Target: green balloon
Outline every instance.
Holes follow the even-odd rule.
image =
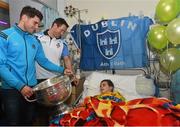
[[[177,18],[175,19],[168,24],[166,31],[167,37],[170,42],[176,45],[176,44],[180,44],[180,18]]]
[[[163,68],[167,71],[169,72],[173,72],[179,69],[180,67],[180,50],[179,50],[175,48],[171,48],[166,50],[160,55],[160,63]]]
[[[148,39],[147,37],[150,46],[154,48],[159,50],[165,48],[169,42],[165,34],[166,28],[165,26],[157,25],[155,26],[153,26],[148,33]]]
[[[158,20],[163,23],[167,23],[174,19],[175,18],[176,18],[180,11],[180,3],[179,5],[180,1],[178,0],[160,0],[157,6],[156,7],[155,16],[157,19]]]
[[[180,15],[180,0],[177,0],[177,1],[179,12]]]

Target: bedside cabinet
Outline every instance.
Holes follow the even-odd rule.
[[[85,79],[84,75],[83,77],[81,77],[78,85],[76,86],[73,85],[72,88],[72,92],[69,98],[67,98],[69,99],[65,101],[65,104],[70,105],[71,105],[75,102],[82,92],[83,90],[83,86]]]

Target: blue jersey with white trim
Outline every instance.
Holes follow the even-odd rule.
[[[49,61],[45,56],[42,47],[41,43],[31,34],[22,30],[21,28],[16,25],[14,25],[14,26],[1,32],[0,33],[0,77],[2,80],[2,86],[0,86],[4,89],[14,89],[20,90],[26,85],[30,86],[31,87],[35,86],[37,83],[35,72],[35,61],[36,61],[43,67],[49,70],[61,73],[63,73],[64,69],[65,68],[56,65]]]

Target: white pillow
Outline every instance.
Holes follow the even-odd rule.
[[[142,75],[131,75],[133,76],[125,75],[116,75],[104,73],[98,72],[93,72],[92,74],[87,77],[84,83],[84,85],[83,98],[87,96],[92,96],[96,95],[100,93],[100,82],[105,79],[109,79],[114,83],[115,89],[115,90],[120,92],[126,99],[127,100],[131,100],[133,99],[147,97],[147,95],[140,95],[136,90],[136,78]]]
[[[154,82],[151,78],[147,78],[144,76],[138,76],[136,80],[136,91],[141,95],[149,96],[153,96],[155,94],[156,88],[154,84]]]

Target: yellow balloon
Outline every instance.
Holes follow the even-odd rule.
[[[180,50],[179,50],[175,48],[171,48],[166,50],[160,55],[160,63],[163,68],[167,71],[169,72],[173,72],[179,69],[180,67]]]
[[[180,4],[179,0],[160,0],[157,6],[156,7],[155,16],[157,19],[159,21],[163,23],[167,23],[174,19],[175,18],[176,18],[180,11],[179,2]]]
[[[177,18],[175,19],[168,24],[166,31],[167,37],[170,42],[176,45],[176,44],[180,44],[180,18]]]

